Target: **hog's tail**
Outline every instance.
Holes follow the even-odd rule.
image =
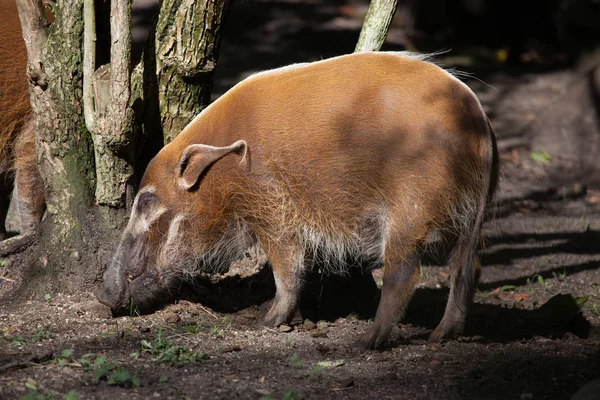
[[[471,303],[480,274],[480,263],[477,253],[481,239],[481,226],[485,217],[486,209],[491,203],[498,183],[499,169],[499,156],[494,131],[488,118],[487,120],[488,126],[487,135],[482,135],[481,141],[482,157],[482,186],[477,200],[475,216],[470,230],[459,236],[458,241],[450,256],[450,264],[454,274],[454,284],[451,291],[455,304],[460,308],[468,308]],[[468,310],[464,309],[460,311],[466,312]]]

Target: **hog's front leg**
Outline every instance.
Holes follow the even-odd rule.
[[[302,279],[304,268],[304,263],[303,254],[299,246],[292,244],[281,244],[274,244],[265,247],[270,262],[272,266],[276,287],[276,294],[270,309],[266,315],[264,321],[265,325],[275,327],[290,321],[295,315],[298,305],[302,283]]]

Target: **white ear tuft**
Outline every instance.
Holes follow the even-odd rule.
[[[182,154],[178,166],[179,187],[185,190],[192,190],[198,183],[203,172],[211,165],[229,153],[234,153],[242,156],[242,160],[244,160],[247,152],[247,143],[243,140],[239,140],[229,146],[223,147],[218,147],[200,144],[194,144],[187,147]]]

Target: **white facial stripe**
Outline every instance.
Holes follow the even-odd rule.
[[[180,226],[185,217],[181,214],[179,214],[171,221],[166,241],[164,243],[160,248],[159,253],[159,258],[156,267],[161,268],[164,266],[170,266],[174,265],[183,252],[181,251],[182,237],[182,233],[180,230]]]
[[[177,240],[178,236],[179,228],[180,224],[185,218],[182,214],[178,214],[171,222],[169,229],[167,240],[165,246],[166,248],[170,248],[175,240]]]
[[[133,234],[142,234],[148,232],[152,223],[168,210],[167,208],[161,207],[157,209],[146,215],[138,215],[140,214],[133,209],[126,231]]]
[[[134,200],[134,202],[132,208],[132,212],[130,217],[130,221],[134,218],[135,214],[135,210],[137,209],[138,201],[140,197],[143,193],[155,193],[155,187],[153,186],[145,186],[144,188],[140,189]]]
[[[141,195],[145,193],[155,193],[155,186],[145,186],[144,188],[140,189],[133,203],[132,210],[126,231],[137,234],[144,233],[148,231],[151,224],[164,213],[168,209],[161,207],[147,213],[140,214],[137,209],[138,207],[138,201]]]
[[[151,224],[167,211],[167,209],[163,207],[160,207],[151,214],[149,215],[144,219],[145,225],[143,225],[144,232],[147,232],[149,229]]]
[[[143,187],[145,188],[140,189],[138,193],[138,198],[140,194],[145,193],[155,193],[155,187],[151,185],[147,186]]]
[[[145,193],[155,193],[155,187],[153,186],[145,186],[145,187],[139,190],[134,201],[133,209],[134,208],[137,206],[138,200],[141,195]]]

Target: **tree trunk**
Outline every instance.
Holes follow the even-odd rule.
[[[36,149],[39,168],[44,185],[47,208],[47,217],[51,222],[53,229],[52,235],[57,239],[67,237],[78,228],[80,215],[86,212],[86,208],[92,206],[92,192],[94,185],[94,163],[91,148],[91,138],[83,122],[82,115],[81,67],[82,63],[82,53],[80,47],[83,33],[82,10],[81,2],[74,0],[65,0],[62,4],[58,3],[54,11],[56,18],[51,27],[45,27],[41,1],[17,0],[29,59],[28,68],[28,76],[31,84],[31,100],[36,122]]]
[[[154,40],[156,59],[156,73],[158,85],[158,100],[160,120],[165,144],[173,140],[182,129],[209,103],[213,77],[220,43],[221,28],[229,6],[229,0],[208,0],[204,1],[181,0],[162,2]]]
[[[369,9],[365,18],[355,50],[355,52],[380,51],[387,35],[389,28],[397,7],[398,0],[372,0]]]

